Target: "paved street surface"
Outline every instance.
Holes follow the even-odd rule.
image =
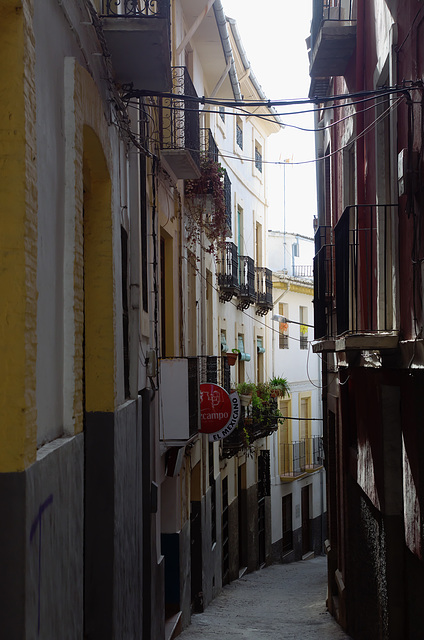
[[[225,587],[220,594],[209,606],[204,613],[192,615],[192,625],[179,636],[179,640],[215,640],[219,638],[229,640],[343,640],[350,638],[341,629],[326,609],[326,557],[318,557],[307,561],[284,565],[277,564],[247,575]]]

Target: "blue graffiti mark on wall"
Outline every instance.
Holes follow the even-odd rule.
[[[38,632],[38,636],[40,633],[41,601],[41,551],[42,531],[41,524],[42,520],[42,516],[47,507],[51,505],[53,501],[53,494],[52,494],[39,506],[38,513],[31,526],[30,535],[30,542],[31,544],[38,528],[39,534],[39,540],[38,563]]]

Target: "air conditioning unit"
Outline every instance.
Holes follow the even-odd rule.
[[[160,440],[170,446],[181,446],[197,435],[200,427],[200,390],[198,364],[198,358],[168,358],[159,360],[159,389],[160,411]]]

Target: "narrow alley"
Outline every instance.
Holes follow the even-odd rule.
[[[326,609],[326,557],[317,557],[307,561],[288,564],[276,564],[245,576],[224,587],[221,593],[208,607],[204,613],[192,616],[192,625],[178,637],[182,640],[212,640],[220,637],[229,640],[245,639],[250,640],[340,640],[349,638],[338,625]]]

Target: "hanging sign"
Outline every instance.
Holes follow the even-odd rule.
[[[209,434],[217,432],[224,428],[231,419],[232,407],[230,397],[226,390],[214,383],[204,383],[200,385],[200,397],[201,425],[200,432]]]
[[[239,421],[240,413],[240,399],[238,393],[234,391],[229,397],[231,401],[232,412],[231,413],[231,417],[229,421],[220,431],[213,433],[209,434],[209,441],[212,442],[217,441],[223,439],[229,435],[237,426]]]

